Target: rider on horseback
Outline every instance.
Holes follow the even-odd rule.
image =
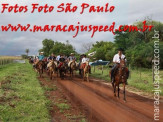
[[[80,68],[83,69],[85,68],[86,64],[86,62],[89,62],[89,58],[87,58],[85,54],[83,54],[82,63]],[[89,72],[91,75],[91,68],[89,64]]]
[[[53,64],[51,62],[56,60],[56,57],[53,52],[49,58],[48,59],[49,64],[48,62],[47,67],[48,68]]]
[[[118,64],[120,63],[120,59],[125,59],[126,62],[125,55],[122,54],[123,50],[124,49],[120,48],[118,49],[118,53],[114,55],[113,62],[114,64],[111,71],[111,80],[113,84],[115,80],[114,77],[116,72],[118,68]],[[129,70],[127,73],[127,79],[129,75]]]
[[[39,62],[40,62],[41,60],[42,62],[45,57],[44,56],[44,52],[40,52],[40,55],[39,55],[37,60],[36,61],[34,66],[36,67]]]
[[[65,62],[65,58],[63,54],[61,54],[59,59],[59,63],[58,68],[60,68],[63,64]]]
[[[69,68],[72,63],[72,62],[76,62],[75,63],[77,66],[76,57],[74,55],[74,53],[71,53],[69,57],[68,58],[68,66]]]

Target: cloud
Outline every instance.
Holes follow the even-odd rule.
[[[99,6],[98,5],[104,6],[109,0],[75,0],[77,1],[72,0],[66,1],[72,3],[72,5],[76,5],[79,7],[76,13],[60,13],[54,12],[45,14],[46,13],[38,13],[36,12],[32,14],[30,13],[31,9],[31,3],[38,3],[42,5],[46,4],[55,6],[55,12],[57,6],[61,3],[65,3],[65,0],[54,0],[56,1],[46,0],[17,0],[15,4],[14,0],[0,0],[0,4],[4,3],[8,3],[11,5],[15,5],[16,3],[19,5],[28,5],[29,9],[28,13],[12,13],[14,12],[9,13],[5,12],[6,13],[0,13],[0,25],[17,24],[21,24],[42,25],[49,24],[49,25],[53,24],[58,25],[56,24],[67,25],[73,24],[76,25],[78,21],[82,24],[87,25],[91,24],[96,25],[109,25],[115,21],[117,26],[121,24],[131,24],[138,20],[142,20],[149,15],[154,20],[163,21],[163,17],[161,12],[163,11],[163,0],[147,0],[149,1],[141,0],[125,0],[121,1],[115,0],[110,0],[108,5],[115,5],[115,10],[111,13],[89,13],[87,8],[84,14],[80,15],[79,13],[81,10],[80,5],[83,3],[88,3],[91,5]],[[114,41],[114,35],[108,32],[106,33],[96,33],[92,39],[91,37],[91,33],[85,32],[80,32],[76,38],[73,38],[74,32],[39,32],[35,33],[27,32],[0,32],[0,55],[20,55],[25,53],[25,49],[30,48],[30,54],[37,54],[37,52],[42,46],[42,40],[46,38],[55,40],[62,42],[66,42],[66,40],[69,40],[71,44],[75,47],[78,52],[82,49],[81,46],[83,43],[101,41],[99,40],[110,41]],[[2,10],[1,8],[0,6],[0,10]]]

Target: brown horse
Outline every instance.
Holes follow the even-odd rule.
[[[70,65],[70,77],[73,77],[74,72],[77,68],[76,63],[74,60]]]
[[[127,80],[127,72],[128,70],[126,66],[125,59],[121,59],[120,57],[120,64],[117,65],[117,69],[115,73],[114,79],[114,83],[112,83],[113,88],[114,92],[114,96],[116,96],[116,87],[118,87],[118,99],[119,97],[119,92],[120,90],[119,85],[122,84],[123,84],[123,89],[124,99],[123,97],[124,101],[126,101],[125,92],[125,87]],[[110,71],[110,75],[111,77],[111,73]]]
[[[40,76],[41,78],[43,73],[44,62],[43,61],[39,61],[36,66],[36,69]]]
[[[81,74],[83,78],[83,80],[84,82],[86,77],[88,83],[89,81],[89,62],[87,62],[86,61],[85,66],[81,71]]]

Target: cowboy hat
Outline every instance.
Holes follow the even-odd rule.
[[[124,51],[123,48],[118,48],[118,51]]]

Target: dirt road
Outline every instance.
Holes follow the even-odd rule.
[[[113,96],[113,92],[111,87],[107,85],[104,85],[99,82],[96,81],[96,82],[92,80],[91,82],[83,82],[82,79],[76,77],[72,79],[67,78],[63,80],[59,79],[61,78],[56,78],[52,81],[57,81],[62,87],[74,96],[72,100],[77,100],[81,102],[81,104],[85,105],[91,114],[90,121],[92,120],[91,117],[93,118],[96,117],[98,121],[105,122],[152,122],[154,114],[153,110],[153,100],[142,97],[133,93],[127,92],[127,97],[126,95],[127,102],[123,102],[123,97],[122,90],[120,94],[120,99],[117,98]],[[163,111],[163,107],[161,103],[160,109],[161,113]],[[163,115],[162,117],[160,112],[160,120],[163,120]]]

